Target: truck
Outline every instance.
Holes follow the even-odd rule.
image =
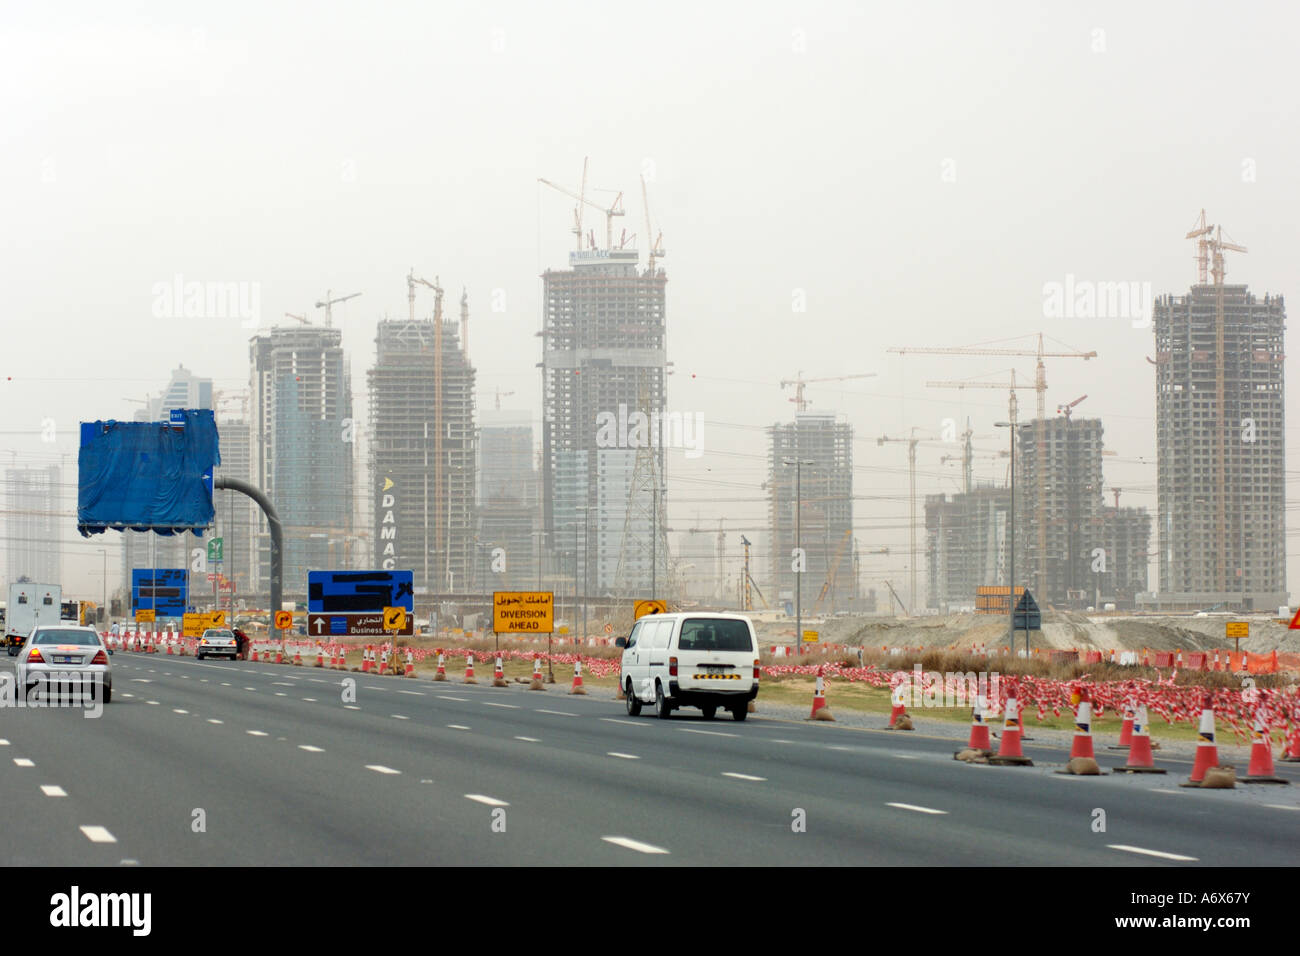
[[[4,642],[9,656],[16,656],[29,633],[38,624],[57,625],[61,618],[61,586],[56,584],[19,583],[11,584],[9,589],[4,632]]]

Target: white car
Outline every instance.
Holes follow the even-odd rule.
[[[621,678],[628,715],[637,716],[644,704],[654,703],[657,716],[666,720],[674,710],[686,705],[700,708],[705,719],[712,719],[719,708],[727,709],[738,722],[746,718],[749,703],[758,695],[760,662],[757,639],[750,619],[742,615],[691,612],[647,615],[638,620],[627,640],[620,638],[615,645],[622,647]]]
[[[231,660],[235,660],[238,652],[238,643],[233,632],[228,629],[206,629],[203,634],[195,650],[196,659],[201,660],[210,656],[228,656]]]
[[[96,687],[102,687],[103,703],[111,702],[112,671],[109,659],[110,653],[94,627],[66,624],[38,626],[32,630],[17,655],[16,672],[18,687],[23,694],[33,685],[43,681],[52,687],[70,688],[74,686],[93,697]]]

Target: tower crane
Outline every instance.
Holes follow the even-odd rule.
[[[804,389],[807,384],[843,381],[864,378],[875,377],[877,373],[868,373],[813,379],[804,379],[800,370],[793,379],[782,380],[780,384],[781,389],[793,385],[795,389],[795,396],[788,400],[796,404],[798,412],[805,412],[809,403],[804,396]]]
[[[578,193],[539,176],[539,182],[577,200],[580,205],[575,208],[575,232],[577,236],[577,250],[582,251],[583,232],[582,227],[582,205],[590,206],[605,214],[607,225],[606,249],[612,248],[612,221],[614,217],[625,216],[622,191],[608,190],[601,191],[617,192],[616,198],[608,208],[586,198],[587,159],[584,158],[582,185]],[[594,234],[589,234],[592,247],[595,247]]]
[[[311,325],[310,321],[304,316],[291,313],[285,312],[285,316],[296,320],[304,325]]]
[[[911,436],[907,438],[891,438],[885,435],[877,439],[877,445],[882,446],[887,443],[908,444],[909,468],[910,510],[909,532],[910,536],[910,596],[915,606],[917,591],[916,495],[916,447],[923,439],[916,437],[917,427],[913,426],[911,430]]]
[[[648,271],[652,277],[655,273],[656,260],[664,257],[666,253],[662,244],[662,231],[656,234],[653,230],[648,202],[645,179],[643,174],[640,178],[646,227],[646,239],[648,247]]]
[[[1088,397],[1086,394],[1067,404],[1058,404],[1057,409],[1057,414],[1063,414],[1068,422],[1070,419],[1073,408]]]
[[[501,398],[516,395],[515,391],[502,392],[498,386],[495,390],[495,411],[501,411]]]
[[[326,328],[332,328],[332,305],[340,303],[359,296],[363,293],[360,292],[351,294],[333,299],[331,290],[327,290],[325,301],[319,301],[315,304],[316,308],[325,308],[326,324]]]

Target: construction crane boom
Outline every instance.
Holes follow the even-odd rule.
[[[316,308],[325,308],[326,324],[326,328],[332,328],[332,306],[356,297],[361,296],[361,292],[351,294],[335,298],[332,295],[331,290],[328,290],[324,301],[318,301],[315,305]]]
[[[875,377],[878,373],[868,373],[813,379],[804,379],[800,370],[793,379],[786,379],[781,381],[780,386],[783,389],[792,384],[795,388],[795,396],[788,400],[796,404],[798,412],[805,412],[810,403],[804,397],[804,388],[808,384],[843,381],[864,378]]]
[[[575,211],[575,231],[578,235],[578,252],[582,247],[582,232],[581,205],[589,206],[605,214],[607,224],[606,249],[612,248],[613,218],[624,216],[626,211],[623,207],[623,192],[614,190],[600,190],[608,192],[617,192],[616,197],[609,207],[604,207],[586,197],[587,158],[584,158],[584,165],[581,191],[576,192],[544,178],[539,177],[537,181],[579,201],[580,205]],[[591,245],[595,248],[594,235],[591,239]]]

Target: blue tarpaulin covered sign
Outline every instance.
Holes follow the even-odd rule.
[[[132,569],[132,610],[155,610],[157,618],[181,618],[187,610],[188,574],[185,569]]]
[[[213,522],[213,468],[220,463],[218,433],[212,409],[174,411],[169,422],[133,422],[101,421],[81,423],[79,459],[78,530],[83,536],[110,530],[154,531],[161,534],[200,533]]]

